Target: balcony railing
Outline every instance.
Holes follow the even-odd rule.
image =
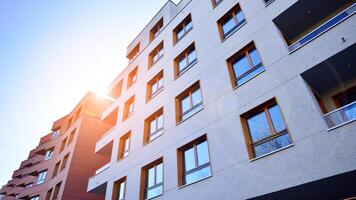
[[[356,12],[356,3],[355,3],[326,22],[324,23],[320,26],[307,34],[296,42],[289,46],[289,51],[292,52],[298,49],[304,45],[311,41],[320,35],[324,33],[335,26],[351,16]]]
[[[354,102],[344,106],[325,115],[324,114],[324,118],[327,124],[329,129],[333,129],[338,127],[356,120],[356,101]]]
[[[110,167],[110,162],[101,167],[97,170],[95,171],[95,175],[96,175],[104,171]]]

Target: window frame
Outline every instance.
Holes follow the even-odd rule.
[[[160,158],[154,161],[143,167],[142,166],[141,173],[141,180],[140,199],[143,200],[147,200],[155,198],[164,194],[164,166],[163,157]],[[147,192],[148,191],[155,188],[159,187],[162,186],[162,194],[160,194],[154,197],[150,198],[146,198]],[[148,187],[148,173],[150,169],[151,169],[154,168],[154,185],[150,187]],[[159,165],[162,164],[162,181],[161,183],[157,183],[157,166]]]
[[[128,74],[127,85],[127,89],[128,89],[137,82],[138,76],[138,66],[137,66]],[[135,76],[135,80],[134,78]]]
[[[164,41],[162,41],[150,52],[148,62],[148,69],[152,68],[156,63],[164,57]],[[154,57],[157,56],[158,56],[156,61],[155,59],[154,61]],[[160,57],[159,53],[162,52]]]
[[[114,186],[112,196],[112,200],[124,200],[126,195],[126,188],[127,188],[126,186],[127,180],[126,176],[114,182]],[[121,187],[122,182],[124,184],[123,197],[123,199],[119,199],[120,195]]]
[[[159,72],[147,83],[146,88],[146,103],[161,92],[164,88],[164,73],[163,69]],[[156,83],[157,85],[162,78],[162,85],[160,88],[158,84],[157,87],[158,87],[157,89],[153,94],[152,89],[153,87]]]
[[[227,12],[217,21],[218,27],[219,32],[221,41],[223,42],[237,31],[245,24],[247,23],[246,17],[239,3],[238,3],[234,6]],[[233,20],[235,24],[230,30],[225,33],[223,28],[223,24],[231,19]],[[240,11],[244,17],[245,18],[241,21],[240,22],[238,21],[236,16]]]
[[[124,159],[129,156],[131,147],[131,131],[128,132],[124,134],[124,135],[120,137],[119,143],[119,147],[118,158],[119,161]],[[126,149],[126,140],[129,140],[127,150]]]
[[[249,111],[241,115],[241,118],[240,116],[243,131],[250,160],[252,160],[264,157],[269,155],[277,151],[283,150],[284,149],[294,144],[294,143],[289,130],[284,116],[280,106],[275,98],[273,98],[265,102]],[[254,142],[253,143],[252,138],[248,124],[248,119],[261,113],[265,113],[268,126],[270,131],[270,135],[263,138],[258,141]],[[268,142],[286,134],[288,134],[289,138],[291,142],[290,144],[286,146],[272,151],[268,153],[264,154],[260,156],[255,156],[254,149],[257,146]],[[274,106],[278,106],[281,115],[285,126],[285,129],[278,132],[275,129],[272,119],[268,110],[270,108]]]
[[[39,172],[36,180],[36,185],[39,185],[45,183],[47,177],[48,171],[49,170],[43,170]]]
[[[214,8],[215,8],[224,0],[211,0],[213,7]]]
[[[64,170],[65,169],[68,162],[69,157],[69,153],[67,154],[63,157],[62,163],[60,168],[60,172]]]
[[[164,134],[164,108],[162,107],[159,109],[148,117],[148,118],[145,119],[144,124],[144,133],[143,144],[145,145],[151,142],[159,137]],[[163,125],[161,128],[157,129],[158,127],[158,119],[161,115],[163,119]],[[155,119],[156,131],[153,133],[151,133],[151,122],[154,121]],[[155,137],[152,139],[150,138]]]
[[[191,15],[191,13],[190,13],[173,29],[173,46],[174,46],[186,36],[194,27]],[[180,37],[178,37],[179,30],[183,30],[184,32],[182,36]],[[192,25],[191,28],[187,29],[186,28],[189,23],[193,24]]]
[[[59,153],[63,152],[66,146],[67,141],[67,137],[63,139],[61,144]]]
[[[248,82],[252,79],[257,76],[261,73],[265,71],[265,67],[264,67],[262,58],[258,50],[253,41],[252,41],[241,49],[235,53],[226,60],[232,86],[234,89]],[[244,73],[238,77],[236,77],[234,70],[234,64],[236,64],[238,60],[240,60],[244,57],[246,57],[248,61],[249,69]],[[256,50],[260,60],[260,63],[254,67],[249,52],[255,50]],[[242,79],[259,68],[263,67],[262,71],[253,76],[244,82],[240,84],[238,84],[238,80]]]
[[[160,19],[156,24],[152,27],[150,31],[149,38],[150,43],[159,36],[162,31],[163,31],[164,25],[164,21],[163,17],[161,18]]]
[[[124,106],[123,121],[127,120],[128,118],[134,114],[135,110],[135,95],[134,95],[131,97],[126,101]],[[131,104],[133,108],[131,112],[130,113],[130,108]]]
[[[179,188],[181,188],[201,181],[213,176],[213,174],[211,162],[211,158],[209,142],[206,134],[203,135],[188,143],[177,149],[178,176],[178,184]],[[197,146],[207,141],[209,162],[203,164],[203,165],[199,166],[198,159]],[[210,166],[210,175],[196,180],[190,183],[186,183],[185,178],[188,175],[198,171],[205,168]],[[195,165],[196,167],[187,171],[185,169],[185,162],[184,152],[192,148],[194,148],[194,159]]]
[[[54,147],[47,149],[45,153],[44,158],[45,161],[49,160],[53,157],[54,151]]]
[[[128,53],[127,57],[129,60],[129,64],[131,63],[137,58],[140,51],[140,43],[139,43]]]
[[[175,80],[187,71],[194,65],[198,62],[198,58],[197,51],[195,46],[195,42],[194,42],[191,44],[180,53],[174,60],[174,74]],[[184,68],[181,71],[179,68],[179,63],[183,60],[185,60],[186,64]],[[195,54],[195,58],[193,61],[189,62],[189,58],[188,58],[191,52],[193,52],[193,50]]]
[[[175,98],[176,106],[176,123],[177,125],[182,122],[188,119],[197,113],[204,108],[202,91],[200,81],[197,81],[192,85],[182,92]],[[194,105],[193,104],[192,94],[198,90],[200,90],[200,94],[201,100],[200,104]],[[189,101],[190,107],[187,111],[183,112],[182,107],[182,101],[187,98],[189,98]],[[183,116],[188,114],[192,112],[196,109],[200,107],[201,105],[201,109],[197,110],[196,111],[196,112],[191,114],[190,116],[185,119],[183,119]]]

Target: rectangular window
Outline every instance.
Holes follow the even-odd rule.
[[[129,59],[129,63],[133,62],[138,55],[140,50],[140,43],[139,43],[128,53],[127,58]]]
[[[37,179],[37,184],[41,184],[45,182],[46,176],[47,174],[47,170],[45,170],[40,172],[39,173]]]
[[[60,162],[61,161],[57,162],[54,168],[52,178],[54,178],[58,173],[58,171],[60,166]]]
[[[126,133],[124,136],[123,135],[120,139],[119,146],[119,152],[118,157],[119,155],[118,159],[120,160],[127,157],[129,155],[130,147],[130,140],[131,132]]]
[[[67,154],[63,159],[61,169],[61,171],[65,169],[66,167],[69,156],[69,154]]]
[[[163,78],[163,70],[162,70],[150,80],[147,84],[146,100],[150,100],[152,98],[161,91],[163,90],[164,83]]]
[[[252,42],[246,46],[228,59],[227,60],[228,68],[233,88],[241,85],[248,81],[259,74],[265,70],[258,52],[253,42]]]
[[[44,160],[50,160],[53,156],[54,148],[52,148],[47,150],[46,150],[44,158]]]
[[[60,153],[64,150],[67,140],[67,138],[66,138],[62,141],[60,149]]]
[[[73,118],[72,116],[68,121],[67,124],[66,130],[68,130],[72,124]]]
[[[163,159],[161,158],[157,160],[142,168],[142,172],[141,178],[142,176],[141,183],[141,199],[151,199],[158,196],[163,194]]]
[[[57,138],[60,132],[60,130],[55,130],[57,131],[53,131],[51,134],[52,139],[53,139]]]
[[[131,87],[137,80],[137,73],[138,67],[137,67],[131,71],[128,76],[127,85],[127,89]]]
[[[211,0],[214,8],[220,4],[223,0]]]
[[[163,19],[162,17],[150,31],[150,42],[151,42],[162,32],[163,28]]]
[[[163,40],[149,55],[149,62],[148,67],[150,68],[162,58],[164,54],[164,45]]]
[[[199,81],[194,84],[188,88],[176,97],[176,122],[178,123],[185,120],[193,115],[202,109],[203,109],[202,95],[201,92]]]
[[[33,182],[32,182],[30,183],[29,183],[25,185],[25,189],[28,189],[33,187]]]
[[[246,113],[241,116],[243,123],[246,142],[248,149],[250,159],[260,157],[292,144],[292,141],[288,131],[280,109],[274,98],[269,101]]]
[[[135,100],[135,96],[133,96],[125,102],[123,121],[124,121],[131,116],[134,112],[134,106]]]
[[[48,189],[46,196],[46,200],[51,200],[52,190],[54,189],[50,189],[49,191]]]
[[[173,39],[174,45],[180,41],[187,33],[193,29],[193,25],[191,17],[191,14],[189,14],[173,31]]]
[[[245,17],[239,5],[238,3],[221,18],[218,21],[218,26],[221,38],[222,41],[231,35],[237,30],[246,22]]]
[[[125,198],[125,193],[126,181],[126,177],[125,177],[123,178],[122,178],[114,183],[114,186],[112,199],[115,200],[124,200]]]
[[[57,200],[58,198],[59,191],[61,186],[61,182],[59,183],[55,186],[55,187],[53,195],[53,199],[52,197],[53,200]]]
[[[164,123],[163,116],[163,107],[150,116],[145,120],[144,129],[144,144],[145,144],[155,139],[161,135],[163,134]]]
[[[33,196],[35,197],[31,197],[30,200],[40,200],[40,196]]]
[[[119,98],[121,96],[122,90],[123,80],[120,80],[111,90],[109,94],[109,96],[115,99]]]
[[[73,130],[70,134],[68,141],[68,145],[72,143],[73,140],[75,135],[76,130],[77,129]]]
[[[75,113],[74,121],[78,120],[81,114],[82,109],[80,107]]]
[[[199,138],[189,143],[178,149],[178,162],[179,186],[190,184],[206,178],[212,175],[210,162],[209,149],[206,135],[204,135]]]
[[[186,71],[197,62],[197,57],[194,43],[192,43],[189,47],[184,50],[181,54],[174,59],[174,63],[175,71],[174,69],[175,74],[175,78],[177,78],[183,73]]]

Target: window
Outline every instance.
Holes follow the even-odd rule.
[[[144,129],[144,144],[145,144],[155,139],[161,135],[163,134],[164,121],[163,120],[163,108],[160,108],[160,109],[150,116],[145,120]]]
[[[137,80],[137,71],[138,67],[137,67],[131,71],[128,76],[127,84],[127,88],[131,87]]]
[[[116,200],[124,200],[125,198],[125,193],[126,181],[126,177],[123,178],[119,180],[114,183],[113,196],[112,196],[113,198],[111,199]]]
[[[53,139],[57,138],[60,132],[60,130],[55,130],[57,131],[53,131],[51,134],[52,139]]]
[[[199,138],[189,143],[178,149],[178,162],[179,186],[190,184],[206,178],[212,175],[209,155],[209,151],[207,139],[206,135],[204,135]]]
[[[139,43],[131,50],[132,51],[128,53],[127,58],[129,59],[129,63],[133,62],[138,55],[140,50],[140,43]]]
[[[272,3],[274,0],[264,0],[264,1],[266,5],[266,6]]]
[[[126,133],[124,136],[123,135],[120,139],[119,146],[119,152],[118,157],[119,155],[118,159],[120,160],[127,157],[129,155],[130,147],[130,140],[131,132]]]
[[[47,150],[46,149],[44,160],[48,160],[52,158],[53,154],[53,150],[55,149],[52,148]]]
[[[40,200],[40,196],[39,195],[37,196],[31,197],[30,200]]]
[[[115,99],[119,98],[121,96],[122,90],[123,80],[120,80],[110,91],[109,96]]]
[[[194,43],[187,48],[177,57],[176,57],[174,61],[175,70],[175,78],[179,77],[180,75],[186,71],[192,66],[196,63],[197,59],[196,50],[195,52],[195,47]]]
[[[141,183],[141,198],[139,199],[151,199],[158,196],[163,194],[163,159],[161,158],[142,168],[142,173],[141,178],[142,176]]]
[[[51,189],[47,191],[46,198],[46,200],[51,200],[52,190],[53,190],[51,187]]]
[[[230,77],[232,84],[233,88],[241,85],[259,74],[264,71],[264,68],[258,52],[253,42],[252,42],[236,53],[228,59],[227,60]]]
[[[32,182],[30,183],[29,183],[25,185],[25,189],[28,189],[33,187],[33,182]]]
[[[150,68],[162,58],[164,54],[164,45],[163,40],[149,55],[149,59],[148,64],[149,68]]]
[[[150,34],[150,42],[151,42],[162,32],[163,28],[163,18],[161,18],[155,26],[151,29]]]
[[[78,119],[80,116],[81,112],[81,108],[79,108],[76,112],[75,114],[74,121],[78,120]]]
[[[62,141],[60,149],[60,153],[64,150],[67,140],[67,138],[66,138]]]
[[[146,100],[148,100],[152,98],[161,91],[162,91],[164,85],[163,80],[163,70],[161,71],[147,83],[147,89],[146,96]]]
[[[264,155],[268,154],[292,144],[292,141],[289,134],[281,112],[279,107],[274,99],[271,100],[241,116],[243,122],[245,137],[250,159],[260,157]]]
[[[218,26],[221,38],[222,41],[231,35],[237,30],[246,22],[244,14],[243,14],[239,5],[238,3],[236,6],[235,6],[230,10],[221,18],[218,21]]]
[[[131,116],[134,112],[134,106],[135,96],[132,96],[130,99],[125,102],[124,113],[123,120],[125,120]]]
[[[61,186],[61,182],[59,183],[55,186],[55,187],[52,200],[57,200],[58,198],[59,191]]]
[[[57,162],[54,168],[53,172],[52,179],[58,174],[58,171],[60,166],[60,162],[61,161]]]
[[[173,30],[173,39],[174,45],[180,41],[187,33],[193,29],[192,19],[190,14]]]
[[[201,91],[199,81],[198,81],[180,94],[176,97],[176,122],[178,123],[185,120],[196,113],[202,109],[203,109],[203,105]]]
[[[213,5],[213,7],[215,7],[219,5],[223,0],[211,0]]]
[[[41,184],[45,182],[46,176],[47,174],[47,170],[45,170],[40,172],[39,173],[37,179],[37,184]]]
[[[72,124],[73,118],[72,116],[68,121],[67,124],[66,130],[68,130]]]
[[[75,135],[76,130],[77,129],[73,130],[70,134],[68,141],[68,145],[72,143],[73,140]]]
[[[61,171],[65,169],[69,156],[69,154],[65,155],[67,156],[64,156],[61,168]]]

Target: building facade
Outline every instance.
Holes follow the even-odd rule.
[[[176,5],[169,0],[128,47],[129,66],[110,84],[111,96],[116,99],[103,113],[102,120],[114,124],[96,144],[96,154],[106,157],[109,161],[89,180],[87,192],[104,195],[106,200],[117,199],[169,199],[173,200],[202,199],[220,200],[245,199],[344,199],[356,196],[356,123],[356,58],[356,32],[355,1],[349,0],[211,0],[183,0]]]
[[[1,188],[0,193],[4,196],[0,199],[7,200],[19,199],[34,200],[53,200],[57,199],[68,200],[80,199],[85,200],[97,200],[104,199],[103,196],[86,193],[87,181],[103,163],[107,163],[107,158],[94,154],[95,144],[98,139],[110,128],[110,125],[103,123],[100,119],[101,114],[106,107],[112,103],[111,101],[96,95],[92,93],[88,93],[74,109],[69,114],[53,123],[52,132],[41,138],[38,146],[29,153],[28,159],[22,162],[18,170],[14,171],[12,178],[8,183]]]

